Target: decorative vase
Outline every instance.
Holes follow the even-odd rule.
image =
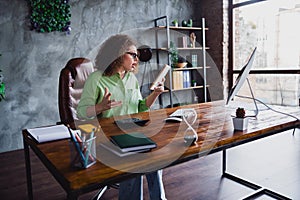
[[[242,131],[247,129],[248,125],[248,119],[247,117],[243,118],[233,117],[235,118],[232,118],[235,131],[236,130],[242,130]]]
[[[187,23],[188,28],[189,27],[192,27],[193,25],[193,20],[191,19],[189,19]]]

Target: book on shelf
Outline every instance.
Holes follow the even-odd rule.
[[[27,129],[27,130],[30,135],[36,142],[40,143],[49,142],[51,141],[63,139],[70,138],[70,135],[68,129],[65,125],[55,125],[53,126],[41,127],[37,128]]]
[[[183,71],[178,71],[177,77],[178,89],[182,89],[183,87]]]
[[[191,86],[190,81],[191,83],[190,76],[190,71],[186,70],[187,71],[183,71],[183,88],[189,88]]]
[[[197,67],[198,65],[198,56],[196,54],[192,54],[194,55],[191,55],[191,59],[192,65],[193,67]]]
[[[157,147],[156,143],[148,137],[143,134],[144,133],[135,132],[134,133],[130,133],[117,135],[111,136],[110,138],[113,144],[115,144],[121,151],[122,152],[130,152],[146,150],[150,150]]]
[[[177,79],[176,81],[177,77],[176,74],[177,76],[177,71],[173,71],[172,74],[172,85],[173,89],[177,89],[178,85],[177,87]]]
[[[173,71],[173,79],[172,81],[173,85],[173,89],[177,90],[178,89],[182,89],[183,87],[183,71]]]
[[[179,37],[178,40],[178,47],[187,48],[188,44],[188,37],[186,36],[181,36],[183,37]]]

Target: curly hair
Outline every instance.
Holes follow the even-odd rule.
[[[131,38],[127,35],[122,34],[118,34],[112,36],[105,41],[101,46],[99,51],[95,59],[95,63],[97,68],[102,71],[105,76],[112,76],[117,66],[121,66],[120,65],[123,61],[123,56],[128,50],[129,47],[133,45],[136,46],[136,42]]]

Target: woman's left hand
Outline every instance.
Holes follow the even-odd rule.
[[[147,107],[149,107],[150,108],[157,98],[164,90],[164,85],[165,79],[164,77],[160,83],[159,81],[156,87],[155,86],[153,91],[146,99],[146,103]]]
[[[164,85],[165,79],[164,77],[160,83],[159,81],[157,85],[159,86],[154,87],[154,92],[157,93],[162,93],[164,90]]]

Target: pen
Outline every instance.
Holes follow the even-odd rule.
[[[95,138],[94,135],[95,128],[93,128],[92,133],[91,131],[90,138],[87,140],[85,141],[88,142],[88,146],[86,151],[85,160],[85,167],[87,166],[88,160],[90,157],[93,161],[93,158],[90,154],[91,150],[90,152],[92,144],[93,143]]]
[[[94,138],[91,138],[86,141],[88,144],[87,151],[86,149],[85,162],[85,167],[87,166],[89,158],[93,161],[94,161],[94,159],[92,155],[89,153],[91,153],[91,149],[92,143],[95,141],[93,140],[97,137],[92,137]]]
[[[75,148],[79,154],[83,163],[85,163],[85,159],[80,147],[78,142],[77,141],[75,137],[71,131],[69,124],[67,127],[68,127],[68,130],[70,134],[71,138],[71,139],[74,143]]]

